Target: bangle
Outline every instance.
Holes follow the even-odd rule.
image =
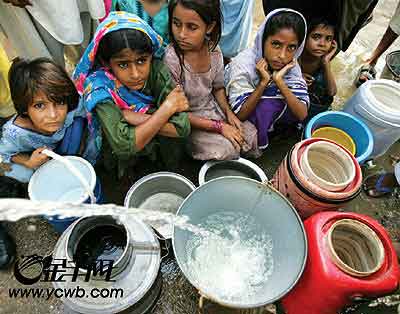
[[[212,120],[212,126],[213,130],[220,134],[222,134],[222,129],[223,125],[221,120],[210,119]]]

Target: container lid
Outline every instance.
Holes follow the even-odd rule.
[[[365,95],[371,101],[365,103],[364,106],[366,106],[369,111],[377,115],[378,117],[393,123],[400,123],[400,83],[397,83],[391,80],[383,79],[376,80],[370,80],[366,82],[365,87],[361,86],[365,89]]]
[[[152,286],[156,279],[160,268],[160,246],[158,241],[151,228],[141,221],[129,215],[122,217],[117,217],[124,225],[130,235],[130,251],[131,257],[125,269],[120,273],[111,279],[115,281],[106,281],[92,275],[88,282],[85,281],[85,276],[78,276],[76,282],[71,282],[73,272],[75,268],[66,268],[63,274],[65,282],[53,282],[54,288],[69,289],[73,289],[79,287],[85,290],[87,297],[79,298],[65,298],[61,300],[70,308],[80,313],[117,313],[126,309],[132,306],[142,299]],[[62,235],[58,241],[53,252],[53,259],[67,259],[66,252],[67,239],[73,228],[80,221],[76,221]],[[102,289],[107,289],[108,293],[112,289],[122,289],[123,293],[123,297],[94,298],[89,295],[93,288]]]

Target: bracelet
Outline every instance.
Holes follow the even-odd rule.
[[[210,119],[212,120],[212,126],[213,130],[220,134],[222,134],[222,129],[223,125],[221,120]]]

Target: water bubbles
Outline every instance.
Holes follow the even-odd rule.
[[[254,218],[240,213],[225,212],[208,216],[196,229],[191,227],[194,236],[190,238],[187,244],[187,268],[191,278],[209,294],[221,299],[233,302],[239,300],[243,303],[243,300],[250,299],[259,293],[273,271],[273,265],[272,253],[273,245],[271,236],[265,232],[261,226],[257,224]]]

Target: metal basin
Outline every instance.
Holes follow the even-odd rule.
[[[179,216],[188,216],[190,223],[196,227],[204,228],[203,222],[208,218],[216,214],[227,215],[228,212],[248,216],[257,223],[255,228],[246,232],[245,238],[249,233],[256,235],[266,232],[270,235],[272,247],[271,254],[273,262],[273,269],[257,286],[253,295],[247,295],[245,299],[238,295],[236,299],[222,297],[213,293],[210,289],[209,282],[218,287],[218,285],[235,284],[234,280],[230,277],[223,281],[216,278],[207,278],[208,273],[215,273],[213,267],[219,267],[218,260],[206,271],[204,277],[192,275],[197,271],[192,257],[199,253],[189,244],[198,239],[195,229],[189,229],[174,225],[173,245],[175,256],[178,264],[186,277],[200,292],[200,294],[211,300],[224,306],[235,308],[256,308],[273,302],[281,298],[292,289],[302,274],[305,264],[307,253],[307,242],[305,232],[301,220],[293,206],[279,192],[269,185],[261,183],[251,179],[238,177],[224,177],[209,181],[195,190],[182,204],[177,214]],[[239,271],[247,272],[250,261],[241,258],[242,264]],[[218,255],[218,250],[225,250],[222,240],[213,252]],[[264,265],[253,263],[252,268],[261,269]],[[250,225],[242,229],[254,228]],[[224,224],[219,224],[222,231]],[[227,271],[222,267],[221,272]],[[206,242],[203,238],[200,242]],[[240,229],[238,232],[241,238]]]
[[[153,210],[172,213],[175,214],[184,200],[195,188],[194,184],[186,178],[178,174],[169,172],[158,172],[146,176],[137,181],[130,189],[125,197],[124,206],[129,207]],[[153,222],[152,227],[156,229],[165,239],[172,239],[173,225],[160,225]]]
[[[216,161],[209,161],[204,164],[200,170],[199,175],[199,186],[213,179],[221,177],[232,176],[236,176],[248,178],[256,180],[260,182],[267,181],[268,179],[263,170],[255,164],[249,160],[242,158],[236,160]]]

